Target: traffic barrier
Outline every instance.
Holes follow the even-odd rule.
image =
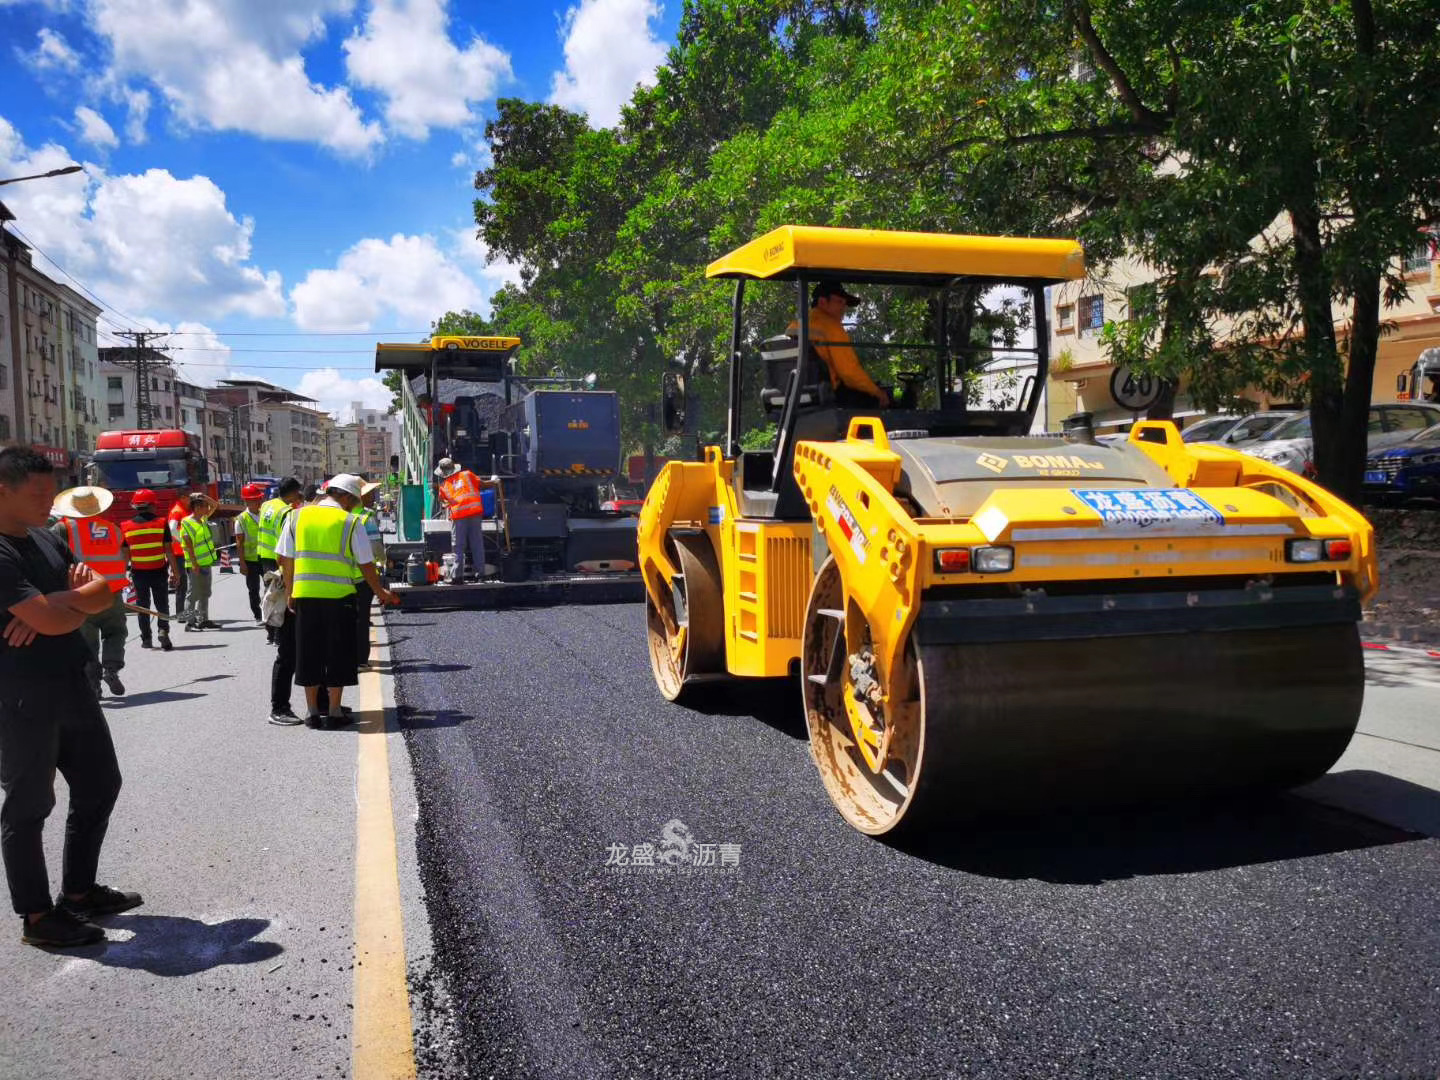
[[[234,569],[231,563],[229,551],[222,549],[219,554],[219,573],[233,573]]]

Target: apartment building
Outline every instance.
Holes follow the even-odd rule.
[[[331,475],[342,473],[359,473],[363,471],[361,465],[361,434],[363,430],[358,424],[336,424],[331,427],[327,434],[327,472]]]
[[[1111,398],[1110,383],[1114,370],[1098,340],[1105,324],[1138,318],[1157,309],[1159,298],[1152,270],[1133,260],[1120,260],[1102,277],[1066,283],[1049,290],[1051,363],[1046,428],[1054,431],[1066,416],[1082,411],[1093,413],[1098,432],[1123,430],[1137,415],[1117,405]],[[1381,318],[1392,329],[1380,339],[1372,396],[1375,401],[1395,400],[1397,376],[1411,367],[1421,350],[1440,344],[1440,264],[1432,237],[1418,236],[1415,248],[1399,266],[1411,291],[1407,300],[1383,309]],[[1203,411],[1181,385],[1174,404],[1176,419],[1183,421]],[[1333,311],[1336,333],[1342,340],[1347,332],[1348,308],[1337,303]],[[1245,395],[1263,408],[1272,403],[1258,390]],[[1217,337],[1222,341],[1228,325],[1217,326]]]
[[[233,410],[239,408],[240,424],[248,427],[251,438],[249,468],[240,470],[255,475],[295,476],[304,483],[318,483],[326,479],[327,432],[333,423],[330,417],[315,410],[313,399],[267,382],[254,379],[224,379],[212,392],[211,400],[228,402]]]

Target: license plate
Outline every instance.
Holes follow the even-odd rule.
[[[1371,470],[1364,473],[1364,483],[1371,484],[1385,484],[1387,481],[1387,475],[1384,471]]]

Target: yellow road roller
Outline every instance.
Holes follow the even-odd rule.
[[[640,511],[639,552],[646,593],[649,656],[661,694],[681,701],[731,677],[797,676],[814,759],[829,796],[849,824],[868,834],[904,832],[1004,813],[1290,787],[1325,773],[1348,745],[1363,703],[1360,605],[1378,586],[1372,529],[1358,512],[1306,479],[1229,448],[1185,444],[1171,422],[1136,422],[1125,442],[1100,446],[1082,422],[1060,435],[1030,435],[1049,365],[1045,288],[1084,276],[1083,251],[1072,241],[782,226],[710,264],[707,276],[735,281],[725,445],[705,447],[702,461],[668,463]],[[817,338],[814,309],[837,288],[875,326],[879,311],[909,315],[914,323],[869,331],[869,341]],[[857,403],[830,350],[847,348],[881,374],[881,398]],[[773,443],[760,451],[748,447],[773,424]]]

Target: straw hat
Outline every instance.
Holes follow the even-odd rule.
[[[362,486],[360,492],[360,497],[364,497],[379,489],[382,485],[377,482],[365,482]]]
[[[92,486],[80,486],[63,491],[56,496],[52,509],[53,513],[61,517],[79,519],[91,518],[102,513],[110,507],[114,499],[113,494],[105,488]]]
[[[447,478],[463,468],[460,464],[447,457],[440,460],[434,472],[435,476],[442,479]]]

